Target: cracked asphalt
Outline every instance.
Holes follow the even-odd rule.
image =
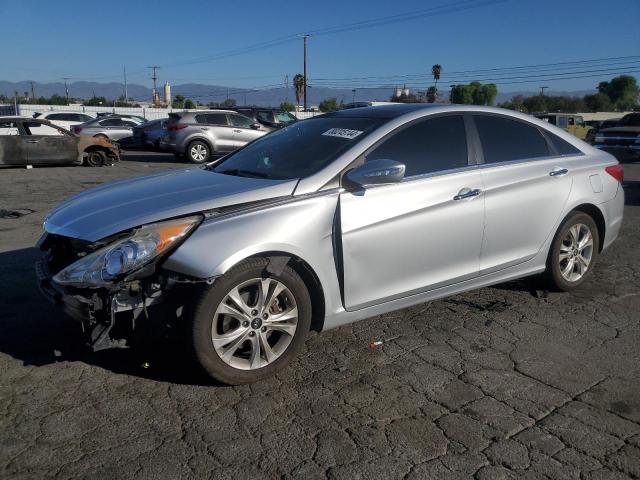
[[[0,210],[30,209],[34,212],[16,219],[0,219],[0,478],[236,479],[481,478],[623,479],[640,477],[640,164],[625,164],[627,205],[622,235],[600,259],[590,280],[575,294],[543,292],[527,281],[512,282],[420,305],[310,337],[300,357],[275,378],[250,386],[222,387],[213,384],[183,358],[181,349],[163,344],[145,358],[133,351],[121,350],[91,354],[82,349],[77,325],[55,312],[36,290],[33,263],[39,254],[34,248],[45,213],[69,195],[106,181],[180,166],[169,156],[135,154],[114,167],[94,169],[77,167],[0,170]],[[374,339],[384,343],[375,350],[368,346]]]

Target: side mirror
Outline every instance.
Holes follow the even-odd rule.
[[[350,171],[346,175],[347,180],[353,184],[363,187],[374,185],[397,183],[401,181],[404,177],[406,168],[403,163],[389,159],[379,159],[366,162]]]
[[[261,124],[256,122],[251,125],[251,128],[255,130],[259,130],[261,128]]]

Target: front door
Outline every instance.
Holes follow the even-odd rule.
[[[27,164],[33,165],[52,164],[64,164],[73,163],[78,157],[77,142],[76,138],[68,134],[56,135],[35,135],[31,134],[30,123],[24,124],[26,134],[23,140],[23,148],[25,155]]]
[[[400,161],[406,165],[405,179],[400,183],[373,187],[358,191],[342,193],[340,200],[340,217],[343,263],[345,309],[353,310],[451,284],[477,276],[483,232],[484,201],[480,172],[469,161],[463,115],[444,115],[422,120],[400,130],[365,155],[365,161],[384,158]]]
[[[25,165],[26,161],[24,156],[25,154],[23,147],[25,136],[20,124],[15,121],[0,119],[0,165],[16,165],[21,166]]]
[[[485,192],[485,232],[480,263],[481,275],[527,261],[538,253],[556,225],[567,201],[572,185],[571,165],[568,157],[555,156],[548,143],[537,127],[522,121],[496,115],[473,115],[482,147],[484,164],[481,170]]]
[[[253,129],[252,126],[254,123],[253,119],[237,114],[228,114],[229,121],[233,128],[234,140],[233,140],[235,148],[239,148],[243,146],[264,134],[261,130]]]

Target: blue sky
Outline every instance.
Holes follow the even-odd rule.
[[[61,77],[102,82],[122,81],[122,67],[126,65],[131,83],[152,85],[146,65],[160,65],[160,82],[217,84],[238,87],[259,87],[278,84],[302,70],[302,38],[295,38],[280,45],[230,57],[188,64],[189,60],[200,59],[307,31],[446,5],[459,4],[461,0],[349,1],[330,0],[301,2],[236,0],[202,1],[181,0],[163,1],[20,1],[0,0],[0,12],[4,20],[0,33],[3,46],[0,80],[60,81]],[[318,80],[318,83],[354,86],[372,85],[378,80],[351,78],[425,73],[425,79],[413,78],[407,82],[415,86],[427,82],[431,64],[441,63],[445,82],[454,80],[448,72],[544,64],[635,55],[640,55],[640,0],[487,0],[487,6],[358,30],[312,37],[309,41],[309,81],[320,78],[349,80]],[[540,82],[529,68],[510,81],[526,82],[498,85],[501,91],[532,90],[542,83],[556,90],[593,89],[599,80],[612,78],[617,72],[596,73],[599,77]],[[640,72],[639,58],[553,68],[539,73],[567,71],[585,72],[612,69]],[[496,77],[495,73],[474,74],[480,79]],[[381,83],[403,83],[395,79],[383,79]]]

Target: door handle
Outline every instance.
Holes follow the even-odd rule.
[[[550,172],[549,171],[549,176],[551,176],[553,177],[566,175],[568,173],[568,169],[564,168],[555,168],[555,169]]]
[[[29,140],[26,142],[31,143],[39,143],[39,140]]]
[[[206,131],[210,129],[207,127],[200,127],[201,130]]]
[[[462,188],[459,193],[453,197],[453,200],[456,201],[462,200],[468,198],[472,198],[477,196],[481,194],[481,190],[480,189],[476,189]]]
[[[242,133],[242,131],[243,130],[237,129],[232,130],[236,133]]]

